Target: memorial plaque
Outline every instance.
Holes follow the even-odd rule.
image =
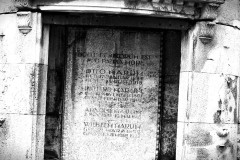
[[[160,75],[161,41],[161,32],[155,32],[143,30],[137,31],[120,29],[84,28],[68,27],[68,33],[65,92],[63,126],[63,159],[74,160],[152,160],[156,159],[157,146],[158,142],[158,124],[160,103],[159,102]]]

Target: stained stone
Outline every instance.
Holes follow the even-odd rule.
[[[155,156],[157,148],[158,126],[159,87],[160,65],[160,43],[161,33],[146,31],[139,32],[128,30],[98,29],[85,29],[69,28],[68,49],[65,102],[63,137],[63,158],[69,159],[96,160],[104,159],[106,160],[115,159],[119,160],[138,159],[152,160]]]

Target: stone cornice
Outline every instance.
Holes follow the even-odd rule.
[[[223,0],[150,0],[152,1],[146,0],[13,0],[10,2],[14,4],[12,4],[11,11],[8,12],[17,11],[24,10],[24,11],[28,10],[32,10],[36,9],[44,11],[69,12],[82,12],[87,11],[85,12],[110,13],[121,13],[156,16],[170,18],[176,18],[199,19],[215,19],[217,12],[218,7],[225,1]],[[0,2],[0,7],[2,3],[10,3],[8,0],[3,0],[3,2]],[[1,11],[1,6],[0,8],[0,13],[8,11]]]

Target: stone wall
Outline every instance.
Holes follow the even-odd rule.
[[[227,0],[218,10],[216,19],[211,22],[197,22],[194,27],[183,35],[180,83],[178,122],[177,151],[176,159],[183,159],[187,160],[200,159],[237,159],[238,145],[238,134],[239,96],[239,75],[240,46],[239,13],[239,1],[235,0]]]
[[[177,146],[176,159],[227,159],[231,160],[240,157],[238,152],[239,130],[239,78],[240,72],[239,68],[240,36],[240,23],[239,19],[240,9],[238,0],[227,0],[218,9],[213,6],[202,11],[202,22],[197,22],[190,30],[182,34],[182,47],[180,81],[178,78],[178,72],[166,71],[164,78],[165,85],[163,113],[167,115],[162,120],[162,147],[161,154],[166,159],[173,159],[174,153],[174,147],[170,149],[175,142],[175,138],[177,105],[177,96],[178,80],[180,84],[179,94]],[[6,160],[39,159],[43,159],[43,146],[45,118],[47,55],[48,51],[45,47],[48,40],[42,38],[43,32],[48,32],[42,28],[41,21],[41,13],[29,12],[30,18],[29,23],[31,30],[26,36],[18,30],[24,20],[16,13],[19,8],[28,9],[31,1],[0,1],[0,13],[0,107],[0,138],[1,142],[0,149],[0,158]],[[55,109],[48,108],[47,131],[51,132],[56,137],[45,137],[50,139],[46,143],[49,150],[54,149],[49,145],[54,144],[58,150],[59,136],[61,134],[55,132],[61,120],[59,117],[59,108]],[[61,77],[61,73],[57,74],[54,73],[48,77],[54,79]],[[48,100],[49,105],[61,107],[54,102],[54,98]],[[191,9],[191,16],[181,16],[181,18],[193,18]],[[51,92],[55,93],[57,89],[53,87]],[[211,21],[204,21],[206,17],[211,19]],[[165,51],[173,49],[167,46]],[[175,68],[169,65],[168,69]],[[58,98],[58,103],[62,100]],[[171,15],[176,18],[179,16]],[[212,15],[213,11],[216,17]],[[56,152],[50,152],[51,155]],[[60,154],[57,150],[56,154]]]
[[[45,117],[45,101],[46,76],[47,66],[41,53],[41,48],[43,44],[41,40],[42,35],[41,18],[41,14],[30,12],[32,25],[31,32],[25,35],[20,32],[18,27],[20,23],[17,14],[0,14],[0,33],[1,31],[0,40],[0,116],[0,139],[1,143],[0,148],[0,159],[9,160],[21,160],[26,159],[30,160],[35,159],[43,159],[43,145]]]

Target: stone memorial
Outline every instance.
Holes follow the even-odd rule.
[[[144,30],[137,31],[117,29],[86,28],[68,27],[66,74],[63,126],[63,159],[76,160],[137,160],[155,160],[158,148],[159,117],[160,103],[161,51],[161,32],[144,31]]]

